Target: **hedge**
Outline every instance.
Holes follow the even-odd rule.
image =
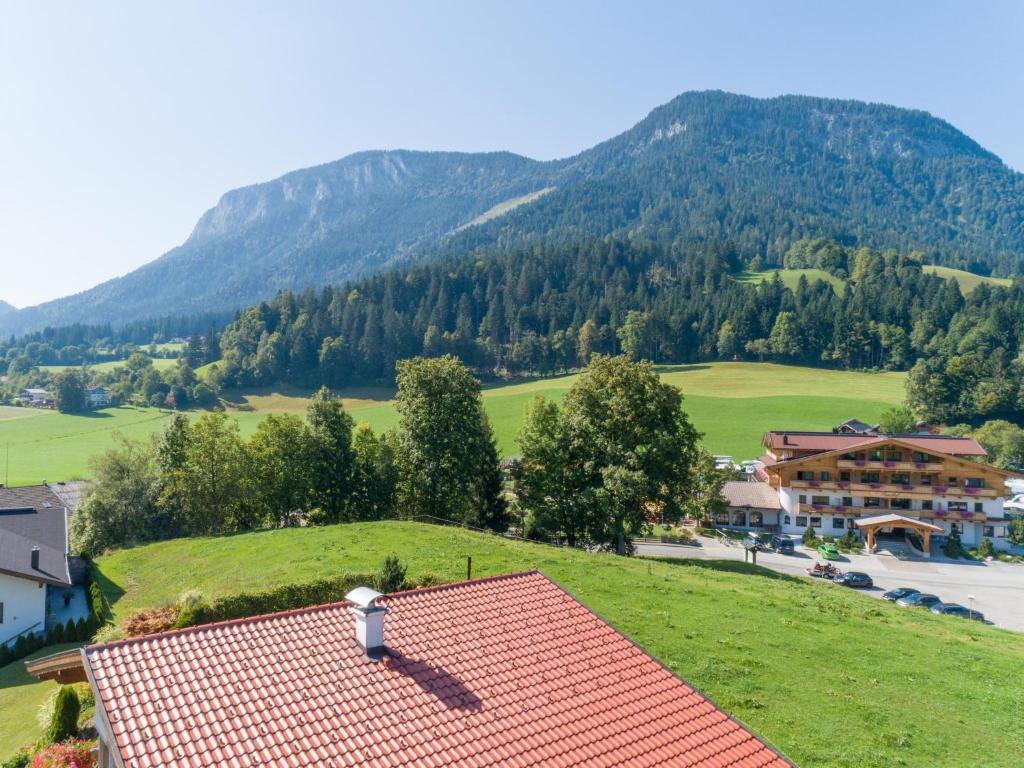
[[[284,585],[267,591],[235,594],[219,598],[207,604],[200,604],[189,610],[181,610],[176,623],[176,627],[184,627],[294,609],[339,601],[353,588],[374,583],[375,573],[348,573],[337,577],[305,583]]]

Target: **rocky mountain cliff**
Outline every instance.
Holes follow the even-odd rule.
[[[858,102],[795,96],[757,99],[718,92],[687,93],[660,107],[628,131],[574,157],[543,163],[509,153],[365,152],[228,193],[200,219],[187,241],[148,265],[77,295],[0,316],[0,332],[9,333],[77,322],[123,322],[145,317],[229,309],[267,298],[280,289],[341,282],[416,259],[483,248],[617,234],[668,242],[718,241],[747,259],[776,264],[790,242],[804,236],[832,237],[844,243],[922,250],[935,262],[998,274],[1020,273],[1024,259],[1024,178],[954,127],[923,112]]]

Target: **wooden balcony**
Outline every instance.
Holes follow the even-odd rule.
[[[797,514],[804,515],[819,515],[823,514],[840,515],[848,515],[856,517],[868,517],[890,513],[900,514],[909,517],[932,520],[958,522],[983,522],[987,520],[986,514],[980,513],[951,511],[946,509],[928,510],[912,509],[908,510],[892,507],[876,507],[829,505],[804,503],[797,505]]]
[[[920,472],[938,473],[943,471],[944,465],[940,462],[929,462],[923,463],[906,461],[860,460],[838,459],[837,464],[839,468],[846,469],[914,471]]]
[[[903,497],[919,500],[940,497],[950,497],[968,499],[990,499],[998,497],[998,490],[991,488],[967,488],[959,486],[885,483],[866,483],[836,480],[822,481],[793,480],[788,484],[795,489],[805,489],[812,492],[816,490],[835,492],[840,495],[856,494],[886,498]]]

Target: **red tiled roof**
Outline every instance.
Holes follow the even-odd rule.
[[[790,765],[768,746],[540,573],[530,572],[394,594],[377,600],[388,608],[384,631],[388,652],[380,663],[370,662],[354,641],[354,620],[347,602],[223,623],[86,648],[85,656],[126,768],[236,766],[339,768],[353,766],[429,768],[433,766],[702,766],[706,768],[781,768]]]
[[[798,432],[772,431],[765,433],[763,444],[773,452],[786,450],[797,451],[827,451],[856,446],[860,448],[893,439],[924,451],[933,451],[951,455],[984,457],[988,454],[974,438],[958,437],[943,435],[895,435],[871,437],[860,434],[840,434],[817,432]]]

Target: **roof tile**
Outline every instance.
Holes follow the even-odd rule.
[[[353,640],[353,621],[347,602],[200,627],[87,648],[86,655],[126,768],[171,765],[193,768],[264,765],[361,767],[500,766],[689,766],[781,768],[790,765],[771,748],[541,574],[532,572],[394,594],[379,599],[389,610],[385,623],[386,657],[378,664],[368,660]]]

